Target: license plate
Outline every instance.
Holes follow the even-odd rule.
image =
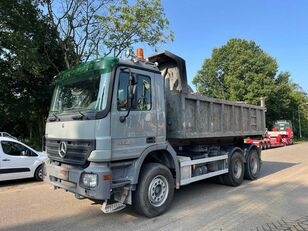
[[[68,170],[65,169],[59,166],[50,166],[48,169],[50,175],[60,179],[67,180],[68,178]]]
[[[68,179],[68,171],[66,170],[61,169],[58,173],[59,178],[63,178],[61,179],[65,178],[63,179]]]

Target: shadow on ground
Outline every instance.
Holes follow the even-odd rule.
[[[264,161],[263,160],[262,165],[259,179],[260,178],[276,173],[283,170],[294,166],[300,163],[294,163],[282,162]]]
[[[114,214],[102,214],[98,205],[86,207],[76,214],[72,215],[61,216],[61,205],[59,205],[58,211],[51,211],[51,218],[38,220],[34,217],[32,222],[24,222],[20,221],[21,224],[16,224],[1,230],[11,231],[28,230],[136,230],[175,229],[177,221],[185,225],[178,230],[185,230],[191,221],[188,219],[194,219],[203,217],[204,221],[201,221],[200,225],[210,221],[215,221],[215,216],[222,211],[217,204],[224,203],[223,206],[234,210],[235,213],[240,206],[232,201],[231,195],[237,194],[243,197],[243,203],[250,201],[253,196],[246,190],[239,190],[233,194],[229,192],[235,188],[222,185],[218,185],[209,180],[205,180],[183,187],[175,193],[175,198],[169,211],[161,216],[156,218],[150,219],[140,216],[134,212],[133,208],[129,205],[126,209]],[[291,163],[264,161],[262,166],[261,177],[265,177],[296,165],[298,163]],[[19,181],[5,182],[0,183],[0,186],[11,186],[21,184],[25,184],[34,183],[33,179]],[[256,195],[263,195],[265,199],[267,194],[270,196],[269,191],[264,190],[262,187],[257,189]],[[300,207],[300,200],[302,193],[291,203],[297,203]],[[249,188],[249,181],[244,181],[243,187]],[[251,215],[258,212],[257,210],[251,210]],[[270,208],[270,204],[264,203],[264,206]],[[290,192],[286,192],[288,197],[291,197]],[[308,190],[308,189],[308,187],[299,191]],[[44,209],[44,205],[42,202],[42,209]],[[222,214],[217,219],[225,215]],[[238,213],[242,213],[239,209]],[[273,190],[276,187],[272,186]]]
[[[32,184],[33,183],[39,182],[41,181],[37,181],[33,178],[29,178],[25,179],[12,180],[6,181],[0,181],[0,188],[5,187],[10,187],[20,185]]]

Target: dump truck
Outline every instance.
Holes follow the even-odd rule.
[[[212,98],[193,93],[187,82],[185,59],[167,51],[157,53],[144,59],[142,50],[138,50],[137,56],[128,55],[126,59],[107,57],[81,64],[56,76],[54,80],[55,89],[47,122],[45,136],[46,148],[49,158],[45,165],[44,173],[45,179],[56,189],[63,189],[74,194],[77,199],[87,198],[102,205],[101,209],[105,214],[121,210],[127,205],[132,205],[139,213],[148,217],[154,217],[163,213],[170,207],[175,190],[191,183],[209,178],[213,178],[225,185],[234,186],[240,185],[244,178],[254,180],[258,178],[261,165],[261,152],[255,144],[245,144],[244,139],[248,137],[259,137],[264,134],[265,120],[265,107]]]

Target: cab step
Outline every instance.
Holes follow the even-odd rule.
[[[107,213],[105,214],[117,212],[125,208],[126,206],[126,205],[120,202],[117,202],[110,204],[109,205],[107,199],[102,205],[101,209],[103,213]]]

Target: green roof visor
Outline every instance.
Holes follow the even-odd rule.
[[[71,69],[65,70],[55,77],[55,83],[59,82],[60,81],[65,81],[65,82],[73,79],[77,77],[85,76],[91,73],[96,72],[102,74],[106,73],[111,72],[114,65],[116,63],[120,60],[119,59],[115,57],[105,57],[100,59],[99,59],[80,64],[76,66]]]

